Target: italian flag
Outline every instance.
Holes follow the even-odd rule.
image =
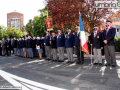
[[[79,13],[79,19],[80,31],[81,43],[81,50],[87,53],[88,55],[89,53],[89,51],[86,38],[83,24],[82,19],[80,12]]]

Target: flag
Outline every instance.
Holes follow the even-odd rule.
[[[88,55],[89,53],[89,51],[86,38],[83,24],[81,14],[79,12],[79,20],[80,30],[81,42],[81,50],[87,53]]]
[[[49,17],[45,19],[47,30],[48,31],[52,31],[53,29],[52,21],[51,17]]]

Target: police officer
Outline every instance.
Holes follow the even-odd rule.
[[[52,51],[53,61],[57,61],[57,46],[56,39],[57,41],[57,36],[56,36],[54,31],[52,31],[52,37],[50,38],[51,48]]]
[[[64,53],[65,41],[65,36],[62,32],[61,29],[58,29],[57,44],[57,48],[59,56],[59,60],[57,61],[61,62],[64,62]]]
[[[83,51],[81,51],[81,47],[80,47],[81,46],[81,42],[80,41],[81,41],[81,37],[80,37],[80,27],[79,24],[78,25],[76,25],[76,30],[77,32],[75,33],[75,44],[74,44],[74,48],[76,48],[76,54],[77,54],[78,61],[77,64],[84,64],[84,52]],[[80,56],[80,53],[81,53],[81,56]],[[81,52],[80,51],[81,51]]]
[[[103,43],[102,38],[102,34],[103,33],[99,32],[98,27],[96,24],[94,27],[94,30],[91,34],[91,46],[93,47],[94,57],[94,65],[98,65],[96,64],[102,65],[102,60],[101,49],[103,49]],[[98,57],[97,58],[97,56],[98,56]]]
[[[72,33],[70,28],[68,28],[67,31],[68,33],[65,39],[65,46],[67,51],[68,63],[73,63],[73,51],[74,41],[74,37],[73,33]]]
[[[25,40],[26,50],[26,54],[25,52],[26,56],[24,57],[28,57],[28,36],[24,37],[26,38]]]
[[[47,56],[46,60],[50,60],[51,53],[50,48],[50,35],[48,31],[46,31],[46,35],[44,39],[44,43],[46,55],[46,58]]]

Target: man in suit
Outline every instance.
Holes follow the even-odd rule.
[[[2,45],[1,43],[2,51],[2,55],[5,56],[6,54],[6,50],[7,44],[5,39],[3,37],[2,40]]]
[[[54,31],[52,31],[52,37],[50,38],[51,50],[52,48],[53,61],[57,61],[57,46],[56,39],[57,41],[57,36],[56,36]]]
[[[33,57],[33,41],[30,35],[28,37],[28,56],[26,56],[32,59]]]
[[[73,63],[73,51],[74,41],[74,37],[73,33],[72,33],[70,28],[68,28],[67,31],[68,33],[65,39],[65,46],[67,51],[68,63]]]
[[[36,48],[36,42],[37,40],[35,36],[33,36],[33,54],[34,56],[38,56],[38,52]]]
[[[115,51],[115,47],[114,38],[116,33],[116,29],[112,27],[112,22],[110,20],[106,20],[106,28],[103,32],[102,36],[104,44],[105,58],[107,62],[105,65],[106,66],[112,65],[110,66],[114,67],[116,66],[116,62]]]
[[[57,61],[61,62],[64,62],[64,53],[65,41],[65,36],[62,32],[61,29],[58,29],[57,44],[57,48],[59,56],[59,60]]]
[[[91,41],[90,41],[92,48],[93,46],[94,58],[94,65],[97,65],[99,62],[99,65],[102,65],[102,60],[101,49],[103,49],[103,43],[102,38],[102,34],[103,33],[99,32],[98,27],[96,24],[94,27],[94,30],[91,34]],[[98,58],[97,56],[98,54]]]
[[[6,49],[7,53],[7,56],[11,55],[11,42],[10,38],[7,38],[7,51]]]
[[[46,58],[47,56],[46,60],[50,60],[51,53],[50,48],[50,35],[48,31],[46,29],[46,35],[44,39],[44,43],[46,55]]]
[[[0,39],[0,57],[2,54],[2,48],[1,47],[2,41]]]
[[[74,48],[76,48],[76,54],[77,54],[78,61],[77,64],[84,64],[84,52],[83,51],[81,51],[81,47],[80,47],[81,46],[80,27],[79,24],[78,25],[76,25],[76,30],[77,32],[75,33],[75,43],[74,43]],[[81,51],[81,52],[80,52]],[[80,53],[81,53],[81,54]],[[81,55],[81,56],[80,55]]]
[[[14,39],[13,43],[14,53],[16,57],[17,55],[17,40],[15,36]]]

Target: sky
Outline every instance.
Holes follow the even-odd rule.
[[[24,14],[24,25],[26,25],[28,23],[29,19],[33,19],[35,15],[36,16],[39,16],[40,14],[41,13],[37,11],[40,9],[43,9],[45,6],[45,0],[0,0],[0,25],[2,25],[6,27],[7,27],[7,13],[14,12],[16,9],[16,13],[17,12]]]

